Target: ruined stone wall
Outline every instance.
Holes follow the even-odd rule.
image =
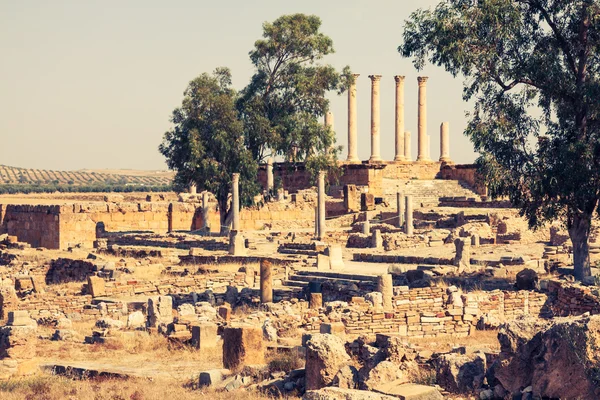
[[[446,164],[441,167],[439,177],[440,179],[455,180],[466,182],[476,193],[482,196],[487,196],[487,189],[480,178],[477,174],[477,169],[475,165],[471,164],[459,165]]]
[[[428,180],[432,180],[439,177],[441,162],[419,163],[415,162],[411,163],[398,163],[388,162],[383,172],[383,177],[389,179],[396,179],[407,180],[411,179]]]
[[[59,216],[64,206],[30,205],[7,205],[3,207],[2,227],[1,231],[18,237],[19,240],[30,244],[34,247],[59,248],[60,244],[59,229]]]

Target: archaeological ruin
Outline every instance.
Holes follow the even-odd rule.
[[[213,194],[191,187],[189,193],[64,196],[59,199],[28,197],[26,203],[11,197],[0,203],[0,380],[44,372],[77,378],[144,379],[170,378],[201,391],[213,390],[225,394],[246,390],[281,398],[328,399],[409,399],[600,398],[597,347],[600,335],[600,295],[595,278],[576,283],[572,276],[572,245],[566,231],[555,223],[534,232],[506,199],[491,199],[474,166],[452,163],[450,123],[433,120],[427,113],[427,77],[418,76],[418,109],[417,156],[411,155],[411,133],[405,131],[405,76],[395,75],[394,137],[382,135],[380,124],[380,85],[391,83],[391,77],[371,75],[370,158],[358,159],[357,91],[355,82],[348,91],[347,153],[339,163],[341,174],[337,178],[320,171],[314,186],[305,165],[279,162],[271,158],[259,169],[258,180],[265,193],[251,207],[240,207],[239,174],[234,174],[231,200],[233,215],[228,235],[222,235],[217,203]],[[590,254],[596,266],[600,263],[600,223],[591,227]],[[440,151],[431,151],[429,121],[440,128]],[[382,160],[381,144],[395,147],[394,160]],[[334,129],[334,115],[328,112],[323,123]],[[124,353],[137,357],[130,364],[118,359]]]

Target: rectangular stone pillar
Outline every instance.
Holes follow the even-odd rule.
[[[325,171],[319,171],[318,176],[318,211],[319,209],[318,228],[319,232],[318,237],[320,240],[324,238],[326,233],[326,218],[325,185]]]
[[[243,366],[248,365],[265,364],[264,354],[266,349],[263,343],[263,333],[261,328],[250,326],[242,326],[240,327],[225,327],[223,331],[223,364],[225,368],[233,370],[240,370]]]
[[[395,119],[395,156],[394,161],[405,161],[405,153],[404,124],[404,76],[394,76],[396,84],[395,92],[396,96]]]
[[[207,230],[209,233],[210,231],[209,214],[209,195],[207,191],[202,192],[202,202],[203,224],[203,229]]]
[[[269,261],[265,260],[260,260],[260,291],[261,303],[269,303],[273,302],[273,294],[272,271],[272,265]]]
[[[369,75],[371,82],[371,156],[369,160],[371,162],[376,162],[381,161],[380,148],[380,83],[381,75]]]
[[[451,161],[449,153],[449,122],[443,122],[440,127],[440,155],[439,162],[449,162]]]
[[[232,230],[239,231],[240,229],[240,222],[239,213],[240,209],[239,192],[239,179],[240,173],[233,173],[232,180],[232,209],[233,215]]]
[[[393,311],[394,307],[393,306],[393,280],[391,274],[388,273],[378,276],[377,287],[377,291],[381,293],[383,298],[383,307],[384,311]]]
[[[411,148],[411,133],[407,130],[404,134],[404,155],[405,161],[412,161]]]
[[[269,157],[267,161],[267,190],[268,194],[273,194],[274,189],[274,185],[273,164],[273,158]]]
[[[418,77],[418,150],[418,154],[417,161],[428,161],[427,152],[427,103],[426,84],[428,77]]]
[[[405,198],[406,200],[405,227],[405,233],[408,235],[412,235],[414,227],[413,226],[413,201],[412,203],[413,198],[412,195],[407,195]]]
[[[397,206],[398,224],[398,228],[402,229],[404,222],[404,206],[405,202],[403,194],[401,192],[397,192]]]
[[[356,90],[356,80],[359,76],[359,74],[353,74],[353,81],[348,90],[348,153],[346,161],[351,162],[359,162],[357,146],[357,113]]]
[[[191,342],[194,347],[201,350],[216,347],[218,338],[217,331],[217,325],[213,323],[202,323],[199,325],[192,325],[192,337]]]

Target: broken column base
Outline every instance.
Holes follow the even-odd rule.
[[[229,240],[230,238],[229,245],[229,254],[236,256],[243,256],[247,255],[247,250],[245,244],[245,240],[243,236],[240,231],[231,230]]]

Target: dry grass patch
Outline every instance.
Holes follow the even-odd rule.
[[[185,400],[210,398],[212,400],[266,400],[271,398],[255,391],[241,390],[234,392],[219,392],[210,389],[198,390],[189,389],[178,383],[166,380],[121,379],[74,380],[63,377],[40,374],[40,375],[19,379],[0,381],[0,398],[4,400],[142,400],[163,400],[170,399]]]

